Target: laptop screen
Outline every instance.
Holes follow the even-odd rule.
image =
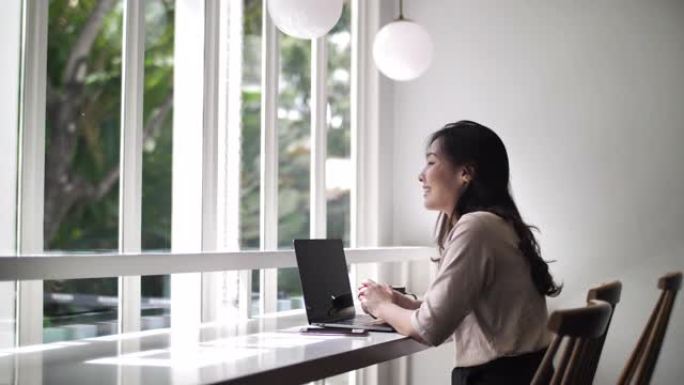
[[[338,239],[316,239],[312,240],[294,240],[294,246],[308,319],[310,323],[319,322],[327,322],[350,318],[355,315],[353,301],[353,295],[351,291],[342,241]]]

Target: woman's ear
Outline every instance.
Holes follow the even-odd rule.
[[[460,171],[460,175],[464,183],[469,183],[474,179],[475,175],[475,169],[473,165],[471,164],[467,164],[463,166],[462,166]]]

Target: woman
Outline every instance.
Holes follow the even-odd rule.
[[[541,258],[538,245],[530,227],[522,219],[509,191],[509,166],[507,152],[501,139],[488,128],[469,120],[449,124],[431,136],[425,166],[419,176],[423,189],[424,204],[427,209],[439,211],[436,240],[439,248],[438,272],[421,302],[394,291],[387,285],[366,281],[359,290],[359,301],[368,313],[386,321],[400,333],[435,347],[453,335],[456,351],[456,367],[452,373],[452,384],[529,384],[548,344],[546,296],[556,296],[561,289],[552,279],[546,262]]]

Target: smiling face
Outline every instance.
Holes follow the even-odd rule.
[[[440,151],[439,139],[431,143],[426,155],[426,164],[419,176],[419,180],[422,184],[423,192],[424,204],[427,209],[440,211],[448,215],[452,214],[454,210],[465,186],[469,183],[471,176],[466,167],[453,165],[447,157]]]

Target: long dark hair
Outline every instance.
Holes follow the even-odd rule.
[[[534,285],[542,295],[557,296],[563,287],[556,284],[550,274],[547,262],[541,258],[540,248],[531,230],[538,228],[525,224],[509,191],[509,163],[506,149],[502,141],[494,131],[480,124],[465,120],[454,123],[450,123],[431,135],[429,143],[439,141],[440,152],[455,166],[471,166],[475,174],[463,192],[452,214],[439,216],[437,226],[437,242],[441,251],[443,251],[447,237],[454,224],[452,219],[477,210],[490,212],[502,218],[511,224],[519,238],[518,247],[527,260]]]

